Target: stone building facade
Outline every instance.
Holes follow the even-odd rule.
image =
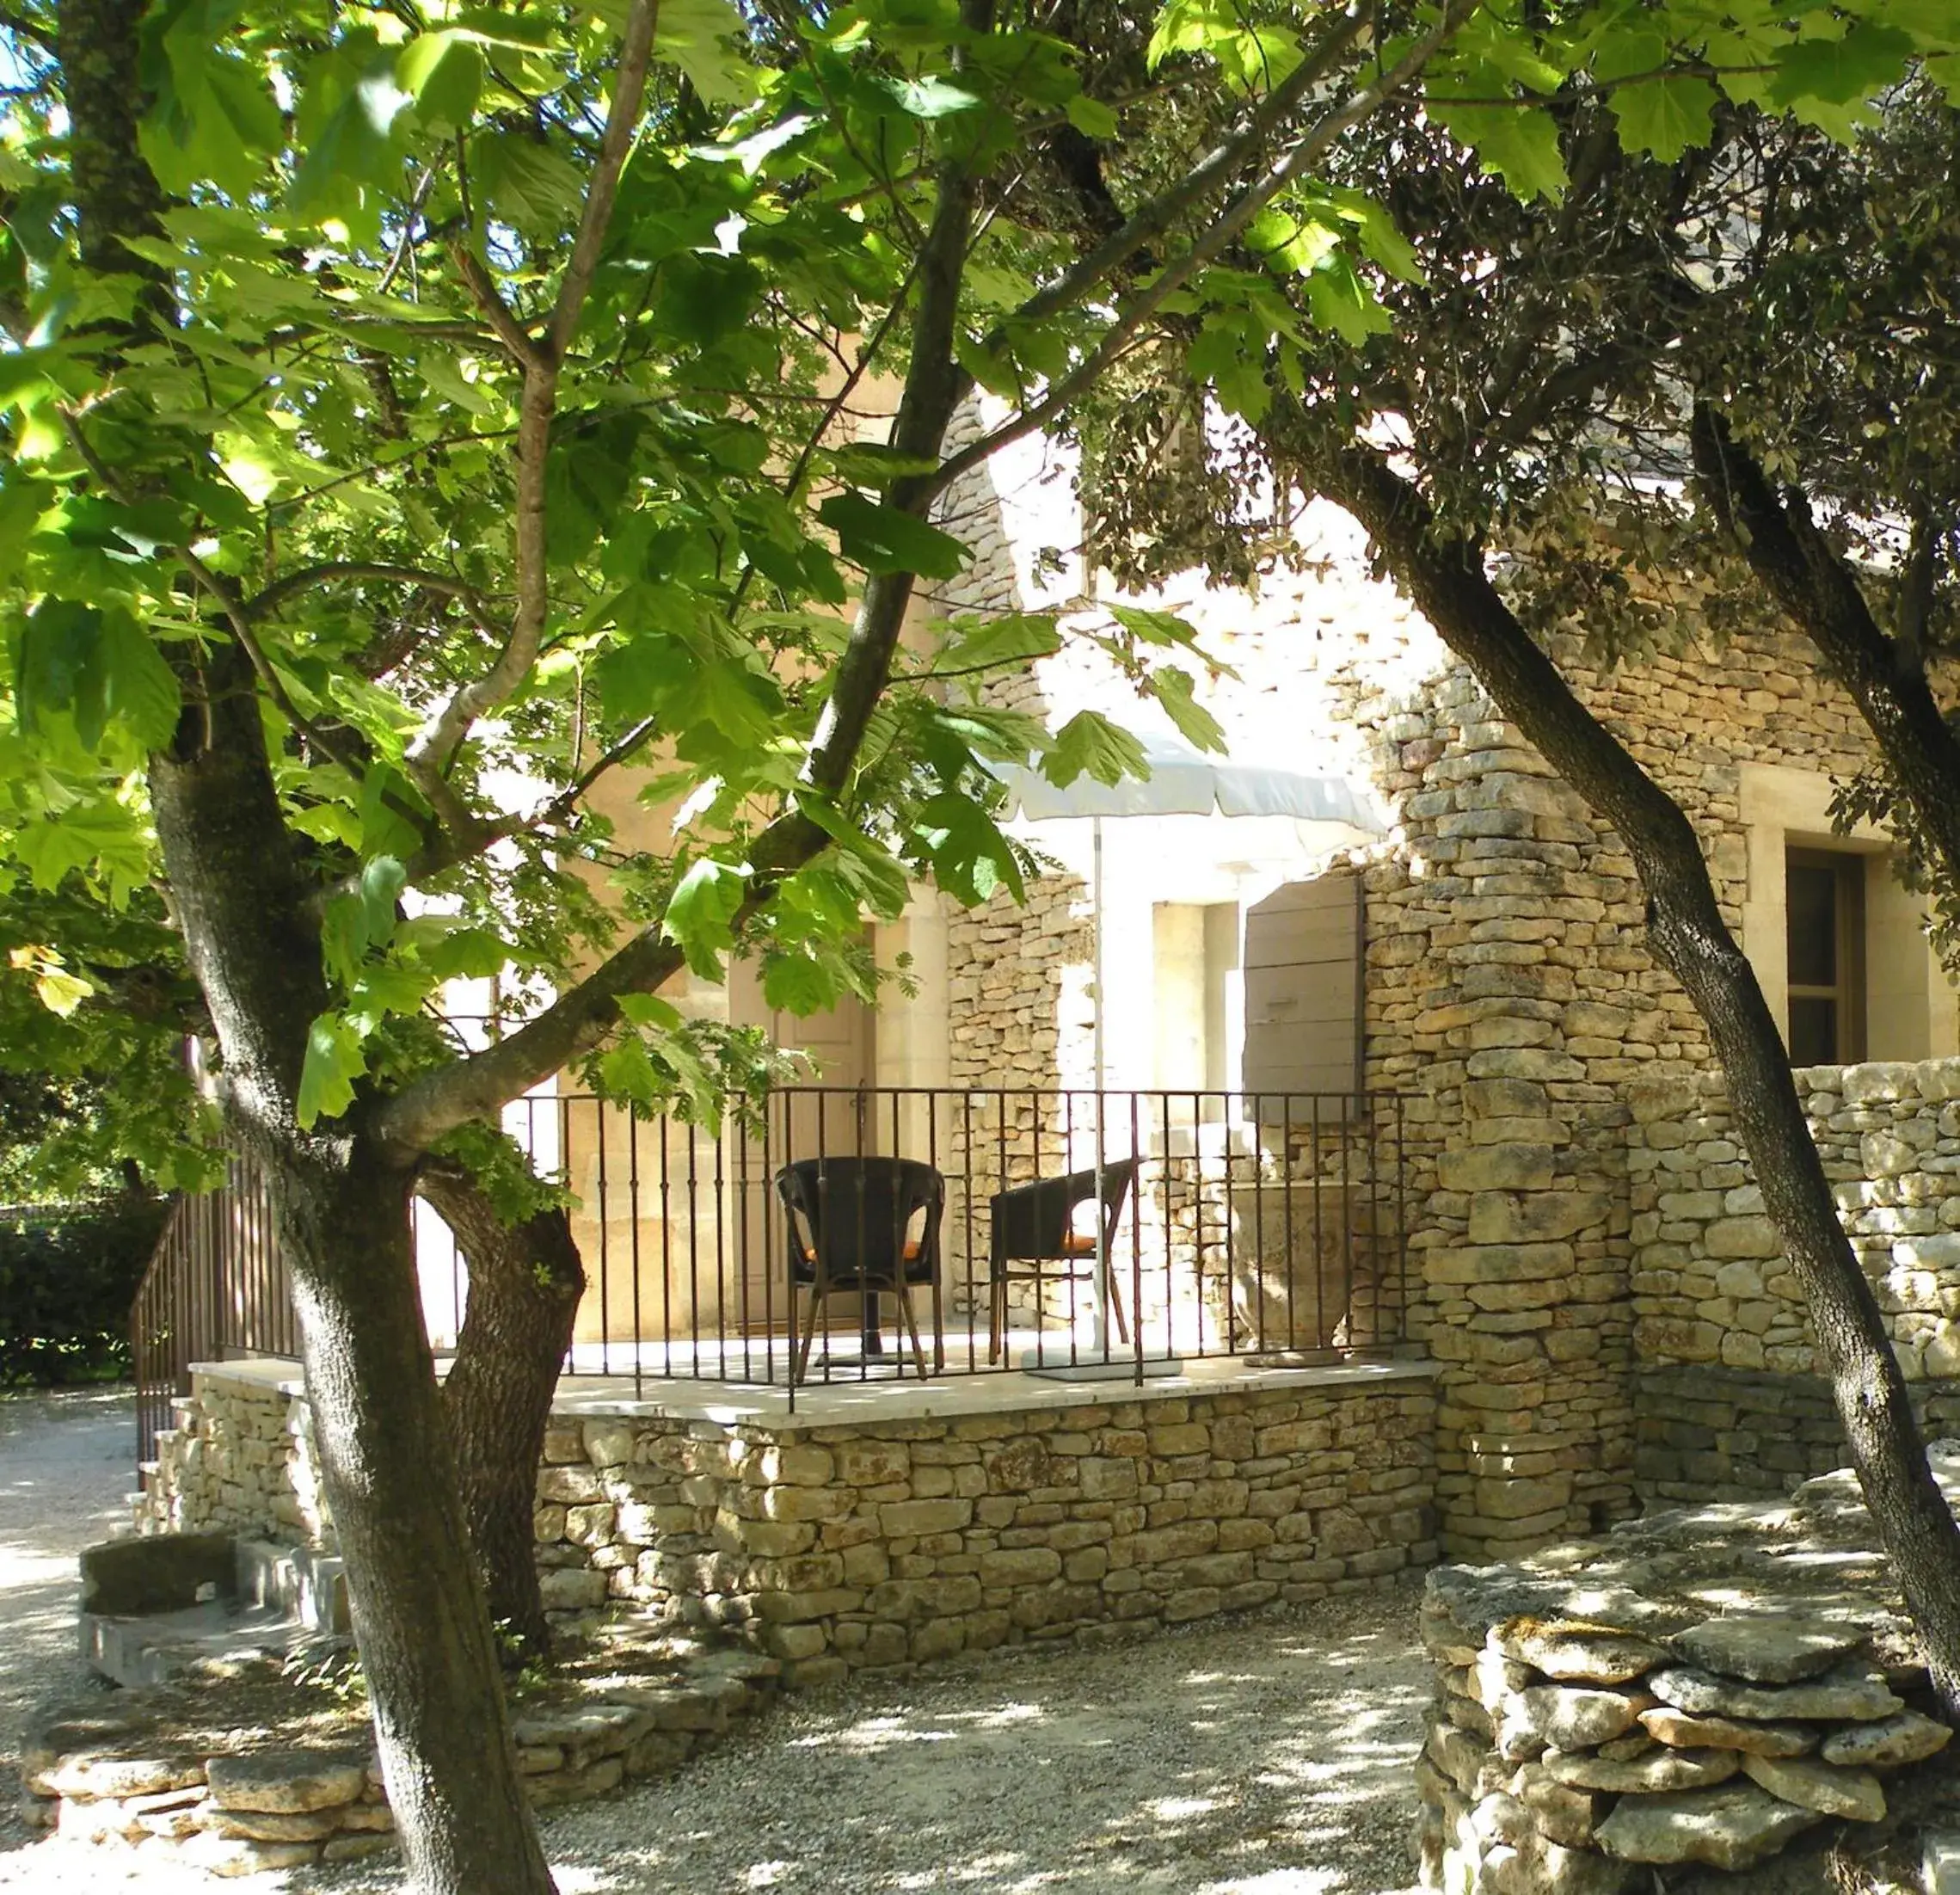
[[[1263,580],[1256,594],[1175,585],[1144,603],[1181,611],[1229,671],[1204,692],[1233,746],[1280,748],[1348,772],[1383,799],[1391,823],[1379,846],[1299,869],[1302,877],[1355,865],[1366,882],[1362,1066],[1368,1087],[1402,1095],[1410,1261],[1406,1338],[1439,1367],[1435,1490],[1447,1551],[1480,1559],[1606,1526],[1641,1503],[1641,1392],[1686,1362],[1746,1375],[1773,1368],[1803,1377],[1788,1302],[1725,1297],[1693,1272],[1658,1290],[1654,1088],[1704,1086],[1713,1065],[1705,1029],[1645,944],[1641,891],[1621,843],[1548,768],[1392,589],[1369,577],[1363,545],[1343,517],[1315,508],[1303,523],[1304,569]],[[1913,1061],[1957,1052],[1954,995],[1927,950],[1916,908],[1889,875],[1882,832],[1833,830],[1833,791],[1870,760],[1857,714],[1791,638],[1766,631],[1708,652],[1650,655],[1610,674],[1585,667],[1576,641],[1558,655],[1581,695],[1680,804],[1701,836],[1723,910],[1785,1020],[1820,1004],[1791,959],[1796,864],[1823,862],[1857,924],[1856,966],[1841,975],[1845,1056]],[[1079,1084],[1086,1069],[1088,901],[1081,874],[1064,872],[944,922],[949,1084]],[[953,525],[977,547],[974,567],[937,602],[949,610],[1104,610],[1083,562],[1040,553],[1068,533],[1064,487],[1031,447],[962,491]],[[1199,1005],[1158,943],[1159,981],[1134,970],[1112,1086],[1193,1083],[1149,1062],[1165,1013]],[[1067,653],[1000,684],[993,700],[1060,718],[1087,704],[1123,717],[1124,685],[1091,655]],[[1919,1272],[1886,1298],[1908,1367],[1945,1363],[1954,1317]],[[1942,1172],[1926,1168],[1859,1208],[1869,1266],[1882,1260],[1867,1237],[1948,1215]],[[1738,1150],[1716,1129],[1694,1141],[1709,1191],[1748,1193]],[[1897,1133],[1943,1160],[1942,1102],[1915,1098]],[[1151,910],[1148,873],[1105,906],[1128,938],[1144,933]],[[1686,1245],[1700,1257],[1730,1234],[1714,1216]],[[1870,1173],[1871,1155],[1827,1144],[1828,1161]],[[1685,1357],[1665,1339],[1687,1332],[1705,1352]],[[1713,1316],[1681,1309],[1705,1286]]]

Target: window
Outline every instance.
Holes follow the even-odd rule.
[[[1793,1066],[1846,1064],[1865,1057],[1865,858],[1844,852],[1792,848],[1785,856],[1789,1049]]]

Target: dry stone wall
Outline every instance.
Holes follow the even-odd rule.
[[[1640,1359],[1654,1364],[1718,1364],[1735,1369],[1809,1375],[1817,1367],[1805,1308],[1736,1136],[1720,1076],[1709,1073],[1632,1088],[1629,1160],[1633,1188],[1634,1291]],[[1941,1381],[1960,1376],[1960,1059],[1801,1069],[1796,1074],[1800,1097],[1853,1246],[1874,1289],[1908,1381]]]
[[[1365,1586],[1435,1560],[1435,1399],[1425,1366],[1277,1372],[1218,1394],[1059,1387],[1052,1407],[962,1413],[946,1398],[933,1414],[832,1427],[802,1422],[762,1426],[622,1412],[556,1415],[546,1440],[534,1519],[546,1607],[562,1626],[590,1626],[609,1607],[636,1607],[731,1632],[783,1664],[785,1683],[815,1686],[862,1668],[905,1664],[1034,1640],[1104,1640],[1279,1601],[1305,1601]],[[201,1481],[210,1460],[186,1449],[209,1436],[191,1425],[164,1448],[169,1494],[143,1517],[149,1531],[212,1515]],[[288,1437],[293,1397],[243,1407],[267,1445]],[[200,1374],[193,1406],[210,1395],[230,1415],[230,1376]],[[238,1528],[267,1533],[271,1509]]]
[[[288,1544],[322,1546],[332,1537],[308,1406],[292,1381],[273,1382],[255,1375],[202,1367],[194,1371],[192,1395],[174,1403],[174,1424],[156,1436],[154,1461],[135,1503],[135,1526],[142,1533],[222,1531]]]
[[[347,1861],[395,1849],[395,1825],[378,1764],[361,1732],[348,1732],[345,1745],[267,1746],[252,1720],[264,1714],[263,1699],[249,1707],[232,1747],[211,1754],[212,1726],[224,1717],[223,1681],[216,1684],[121,1694],[114,1706],[58,1707],[38,1720],[23,1744],[22,1813],[29,1826],[71,1840],[128,1847],[145,1867],[190,1867],[224,1877]],[[765,1700],[780,1667],[765,1657],[666,1640],[660,1669],[633,1679],[610,1678],[583,1691],[564,1685],[556,1703],[518,1705],[512,1721],[521,1783],[531,1802],[539,1807],[600,1797],[626,1782],[668,1773]],[[185,1739],[187,1727],[205,1732],[201,1746]]]
[[[1419,1774],[1423,1883],[1459,1895],[1631,1895],[1678,1864],[1746,1870],[1828,1824],[1883,1820],[1900,1775],[1945,1749],[1951,1736],[1852,1474],[1843,1471],[1805,1484],[1787,1501],[1653,1514],[1594,1543],[1503,1567],[1439,1569],[1427,1584],[1422,1627],[1439,1677]],[[1932,1458],[1949,1501],[1960,1494],[1960,1444],[1944,1443]]]

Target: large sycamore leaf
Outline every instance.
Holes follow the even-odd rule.
[[[301,1129],[310,1129],[319,1119],[338,1117],[353,1101],[355,1083],[366,1071],[366,1055],[360,1034],[348,1020],[335,1012],[318,1016],[310,1029],[295,1107],[295,1116]]]
[[[1527,200],[1541,196],[1556,204],[1562,200],[1570,181],[1559,147],[1557,124],[1548,111],[1518,102],[1506,104],[1452,103],[1444,99],[1431,102],[1431,113],[1447,132],[1477,153],[1482,170],[1499,177],[1519,198]]]
[[[707,977],[718,980],[722,972],[721,955],[733,946],[732,922],[747,892],[747,868],[710,858],[697,859],[681,878],[668,901],[664,923],[665,933],[680,946],[691,969]]]
[[[842,554],[870,573],[908,572],[930,579],[950,579],[958,574],[969,558],[968,549],[955,538],[897,508],[874,501],[855,491],[830,495],[818,508],[819,517],[837,534]]]
[[[1135,736],[1098,713],[1084,711],[1070,718],[1059,730],[1041,762],[1042,773],[1059,787],[1066,787],[1084,774],[1110,786],[1129,777],[1148,777],[1148,767],[1143,748]]]
[[[1662,163],[1673,163],[1688,149],[1705,144],[1711,137],[1717,94],[1710,82],[1698,77],[1670,75],[1620,86],[1611,94],[1610,103],[1617,122],[1621,145],[1629,152],[1646,152]]]

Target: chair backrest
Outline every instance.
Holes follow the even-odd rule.
[[[1135,1177],[1139,1161],[1134,1157],[1009,1189],[992,1198],[992,1251],[996,1260],[1052,1258],[1063,1256],[1074,1209],[1080,1204],[1099,1201],[1104,1237],[1114,1231]]]
[[[793,1273],[802,1281],[813,1280],[820,1260],[826,1277],[833,1283],[897,1282],[901,1271],[909,1282],[929,1281],[937,1270],[938,1227],[944,1198],[944,1178],[934,1167],[920,1161],[887,1156],[839,1156],[802,1160],[780,1168],[774,1179],[790,1220],[790,1258]],[[906,1232],[916,1214],[925,1212],[924,1227],[914,1254],[907,1256]],[[808,1249],[798,1240],[798,1218],[808,1232]]]

